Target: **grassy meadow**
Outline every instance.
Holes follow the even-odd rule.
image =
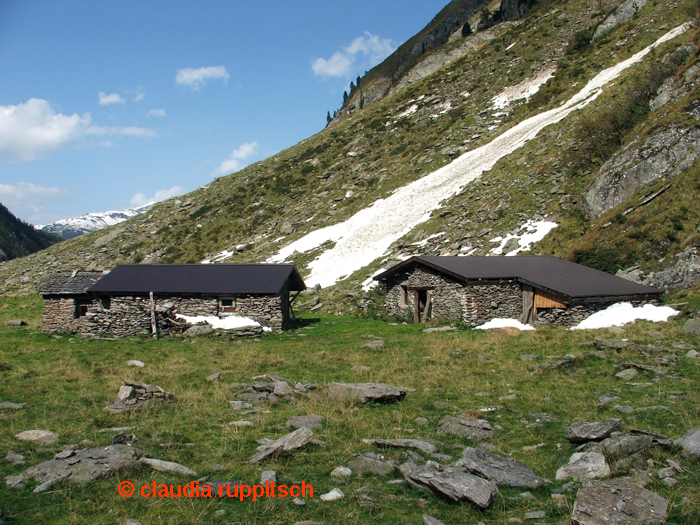
[[[686,354],[689,347],[700,348],[699,340],[682,332],[685,315],[667,323],[638,322],[624,327],[624,334],[544,328],[515,335],[475,330],[423,333],[423,327],[345,316],[302,314],[298,328],[283,334],[265,334],[259,340],[231,341],[226,335],[187,339],[84,340],[78,336],[57,336],[40,333],[41,299],[33,295],[0,298],[0,401],[28,403],[22,410],[0,409],[0,469],[3,478],[50,459],[65,446],[87,439],[105,447],[114,433],[99,433],[102,428],[131,426],[148,456],[189,466],[201,477],[258,483],[263,470],[276,470],[279,484],[304,480],[315,489],[303,508],[293,504],[291,498],[256,501],[142,498],[138,491],[146,483],[185,484],[195,478],[155,472],[145,466],[79,487],[64,482],[39,495],[31,493],[36,484],[30,480],[21,491],[0,485],[1,521],[8,524],[124,524],[129,518],[144,524],[290,524],[307,519],[328,524],[402,523],[418,525],[424,512],[448,524],[504,524],[531,511],[546,510],[547,517],[537,523],[568,523],[576,493],[575,485],[562,502],[551,498],[552,491],[565,483],[556,481],[521,497],[522,490],[503,487],[492,508],[483,511],[468,503],[454,504],[401,484],[386,483],[403,477],[350,476],[343,485],[332,480],[329,473],[357,453],[373,451],[401,463],[407,460],[402,449],[382,449],[362,443],[362,438],[423,438],[437,442],[439,452],[458,459],[463,448],[475,442],[436,434],[437,422],[445,415],[480,415],[497,428],[491,441],[495,452],[521,461],[542,477],[554,480],[556,470],[567,462],[575,448],[564,439],[564,428],[577,421],[621,417],[626,429],[642,429],[678,438],[689,428],[700,428],[700,360],[683,358],[661,367],[669,372],[656,382],[652,373],[642,372],[632,381],[653,383],[639,389],[614,378],[624,362],[659,366],[655,358]],[[243,418],[228,405],[237,389],[228,385],[252,381],[253,375],[275,373],[290,381],[309,381],[319,385],[316,395],[265,406],[250,428],[225,426],[229,422]],[[671,489],[656,479],[647,487],[670,500],[668,523],[690,525],[700,522],[700,464],[681,458],[679,448],[647,454],[660,469],[670,457],[688,469]],[[292,415],[320,414],[326,418],[325,427],[313,433],[328,446],[310,446],[290,454],[270,458],[257,465],[247,464],[261,438],[276,439],[289,432],[284,423]],[[416,389],[397,404],[353,406],[328,399],[324,388],[331,382],[381,382]],[[124,378],[158,385],[177,396],[174,402],[120,415],[102,411],[113,401]],[[58,444],[42,448],[15,440],[14,435],[28,429],[47,429],[61,434]],[[605,358],[590,355],[592,340],[623,336],[638,345],[618,352],[608,350]],[[532,372],[522,354],[539,354],[535,363],[553,362],[552,356],[575,355],[572,368]],[[621,414],[610,405],[598,409],[598,397],[608,392],[622,397],[620,404],[638,408],[661,405],[669,408]],[[547,412],[560,418],[539,428],[527,428],[526,414]],[[138,492],[128,500],[118,495],[117,484],[125,479],[133,482]],[[346,495],[341,501],[324,502],[318,497],[338,486]],[[27,456],[22,466],[2,460],[9,451]],[[385,341],[384,349],[368,350],[360,346],[379,337]],[[10,319],[26,319],[28,327],[2,327]],[[124,366],[129,358],[144,361],[144,369]],[[221,382],[207,382],[205,377],[220,370]],[[371,366],[369,373],[351,371],[354,365]],[[478,409],[501,404],[503,409],[481,413]],[[423,428],[414,421],[418,416],[430,420]],[[515,399],[499,401],[499,397],[515,393]]]

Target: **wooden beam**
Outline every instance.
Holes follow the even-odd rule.
[[[157,338],[158,336],[157,324],[155,307],[154,292],[149,293],[150,298],[150,302],[151,324],[152,334],[153,338]]]
[[[418,290],[414,290],[414,323],[419,323],[420,321],[420,311],[419,294]]]
[[[427,319],[429,310],[431,303],[431,295],[430,290],[426,291],[426,302],[421,320],[421,323],[425,323]]]

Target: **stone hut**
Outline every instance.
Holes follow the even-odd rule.
[[[293,316],[292,303],[297,294],[307,288],[293,264],[133,264],[118,266],[109,273],[79,272],[53,275],[38,290],[44,297],[43,330],[50,332],[79,333],[98,336],[167,335],[184,330],[189,322],[181,317],[239,317],[259,323],[259,329],[282,331]]]
[[[627,301],[636,305],[657,302],[664,291],[642,285],[587,267],[550,256],[482,257],[415,256],[374,277],[385,285],[387,293],[386,306],[388,314],[412,319],[416,323],[435,318],[464,322],[467,326],[475,327],[497,318],[516,319],[525,324],[546,323],[564,326],[572,326],[616,302]]]

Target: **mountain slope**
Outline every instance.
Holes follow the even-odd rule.
[[[308,279],[316,266],[345,249],[339,234],[362,209],[369,218],[373,203],[399,200],[401,213],[428,194],[426,190],[407,197],[409,185],[445,167],[465,153],[467,171],[480,165],[480,176],[457,183],[420,210],[419,222],[411,219],[372,255],[322,294],[330,303],[356,306],[368,277],[382,267],[413,254],[494,254],[530,251],[589,261],[610,271],[634,265],[656,272],[675,260],[672,256],[697,245],[698,215],[692,207],[684,212],[681,229],[661,223],[667,215],[652,216],[653,203],[680,202],[698,180],[696,156],[690,155],[681,174],[664,182],[671,185],[651,204],[637,207],[642,196],[653,194],[655,182],[641,185],[631,197],[597,218],[587,218],[578,207],[583,194],[603,172],[604,162],[660,125],[693,127],[697,87],[692,86],[677,100],[651,108],[662,85],[696,65],[697,52],[676,54],[682,48],[697,50],[697,32],[694,28],[664,43],[625,70],[578,110],[575,103],[567,117],[525,137],[530,140],[513,152],[502,147],[519,128],[567,109],[563,106],[601,72],[624,62],[688,19],[681,2],[648,3],[632,19],[591,44],[592,30],[608,16],[591,3],[573,1],[536,4],[524,20],[500,27],[498,35],[479,48],[397,92],[382,99],[275,156],[218,179],[182,198],[156,204],[149,212],[102,231],[72,239],[20,263],[0,267],[0,286],[9,292],[19,289],[19,275],[28,275],[33,283],[45,272],[69,269],[79,260],[85,269],[107,269],[124,262],[233,262],[264,261],[280,253],[293,259]],[[648,238],[633,239],[634,229],[623,233],[624,247],[613,235],[644,219],[651,225]],[[360,234],[343,257],[348,260],[372,243]],[[626,217],[628,226],[610,219],[637,205]],[[336,225],[336,234],[328,236],[324,228]],[[375,218],[368,220],[378,229],[385,226]],[[530,101],[516,99],[526,93]]]
[[[53,234],[65,240],[96,231],[117,224],[142,213],[150,209],[153,203],[150,203],[143,206],[122,211],[113,211],[89,213],[81,216],[60,220],[50,224],[46,225],[37,226],[37,229]]]
[[[22,257],[46,248],[60,241],[61,239],[53,235],[41,231],[35,230],[33,226],[22,221],[13,215],[5,206],[0,203],[0,262]]]

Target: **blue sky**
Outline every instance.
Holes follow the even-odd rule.
[[[288,147],[324,128],[327,110],[338,109],[350,81],[372,67],[427,24],[448,0],[269,1],[264,0],[214,1],[35,1],[5,0],[0,2],[0,137],[0,201],[22,219],[35,225],[90,212],[123,209],[190,190]]]

